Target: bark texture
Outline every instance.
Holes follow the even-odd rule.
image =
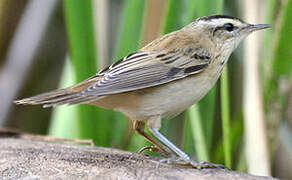
[[[254,180],[263,180],[274,179],[270,177],[261,177],[224,169],[204,169],[200,170],[161,163],[159,163],[159,158],[147,156],[135,153],[113,149],[83,145],[75,145],[63,143],[60,143],[60,139],[51,140],[55,138],[38,136],[26,135],[16,133],[0,131],[0,175],[1,179],[19,179],[23,180],[32,179],[68,179],[72,180],[77,179],[131,179],[157,179],[161,180],[165,179],[169,180],[184,179],[208,180],[212,179],[217,180],[243,179]]]

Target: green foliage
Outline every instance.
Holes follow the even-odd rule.
[[[79,120],[77,112],[77,107],[75,106],[65,107],[67,106],[59,106],[54,109],[53,112],[49,128],[49,135],[57,137],[70,138],[80,138],[80,133],[78,125],[79,125]],[[71,63],[67,59],[63,72],[62,77],[59,88],[64,88],[73,85],[75,82],[73,70]]]
[[[220,83],[221,90],[220,88],[221,96],[221,109],[222,119],[223,135],[224,153],[225,165],[229,168],[231,168],[231,146],[230,127],[230,111],[229,106],[230,108],[229,101],[228,76],[227,72],[228,74],[227,68],[224,68],[222,73],[221,84]]]
[[[292,50],[291,52],[292,46],[292,32],[291,34],[292,28],[292,20],[291,22],[292,14],[292,1],[290,0],[289,0],[284,4],[279,24],[279,26],[276,33],[277,33],[276,38],[277,39],[275,43],[273,57],[273,74],[274,72],[276,76],[283,76],[290,77],[292,70],[291,72],[292,66]]]
[[[72,61],[74,78],[79,82],[96,73],[96,57],[94,37],[93,23],[91,1],[89,0],[80,1],[64,0],[64,6],[65,18],[67,31],[70,50],[70,58]],[[109,122],[105,122],[102,120],[105,116],[100,109],[86,105],[80,105],[72,110],[57,112],[53,122],[52,129],[50,129],[50,133],[58,133],[55,135],[63,137],[74,128],[76,132],[74,133],[78,138],[87,139],[93,139],[96,144],[106,146],[110,143],[108,138],[110,130],[109,129]],[[70,122],[66,121],[67,118],[61,118],[70,116],[72,118]],[[67,74],[65,79],[73,79]],[[72,116],[75,112],[77,116],[72,117]],[[58,131],[54,128],[60,129]]]
[[[188,121],[191,128],[189,129],[191,130],[190,132],[193,136],[193,141],[194,146],[193,147],[196,151],[196,156],[199,161],[210,161],[209,154],[207,147],[207,143],[205,135],[203,126],[202,125],[203,121],[202,121],[198,107],[198,105],[193,105],[193,106],[189,108],[188,113],[189,111],[189,117]]]
[[[143,22],[145,5],[145,0],[125,0],[120,22],[120,29],[118,34],[118,38],[116,44],[115,58],[114,61],[119,60],[117,59],[122,58],[128,54],[133,52],[137,50],[140,44],[141,34],[143,26]]]
[[[291,19],[292,17],[291,13],[292,7],[292,1],[290,0],[284,2],[279,14],[276,18],[277,21],[273,23],[273,29],[267,32],[264,40],[263,44],[273,42],[269,47],[271,50],[269,54],[271,58],[267,57],[268,65],[263,63],[264,68],[268,66],[267,70],[263,72],[265,72],[266,77],[264,86],[266,87],[264,93],[265,104],[267,109],[272,104],[278,103],[281,107],[282,111],[287,99],[287,95],[282,92],[280,88],[283,83],[287,84],[291,80],[292,64],[292,51],[291,53],[292,45],[292,33],[291,35],[292,27]],[[276,2],[270,0],[269,2],[268,15],[267,19],[272,18],[275,13],[276,6]],[[270,110],[265,110],[268,112]]]
[[[173,31],[180,29],[182,26],[182,13],[183,9],[184,1],[170,0],[168,0],[166,6],[165,14],[163,23],[162,34],[166,34]]]
[[[64,3],[65,18],[70,50],[70,55],[73,65],[76,78],[78,82],[83,80],[96,73],[96,55],[95,48],[96,50],[94,39],[94,34],[92,12],[91,1],[89,0],[78,1],[70,0],[65,0]]]

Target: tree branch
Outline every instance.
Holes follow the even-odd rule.
[[[76,145],[60,143],[55,143],[59,141],[64,142],[64,139],[55,138],[44,136],[36,136],[0,130],[0,176],[4,179],[81,179],[194,179],[198,180],[213,179],[227,180],[232,179],[244,179],[263,180],[274,179],[270,177],[260,177],[224,169],[204,169],[200,170],[161,163],[159,163],[159,158],[113,149],[82,145]]]

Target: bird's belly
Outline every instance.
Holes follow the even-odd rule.
[[[182,112],[189,107],[200,100],[210,89],[212,86],[210,79],[199,77],[190,77],[183,79],[173,83],[170,83],[154,91],[152,99],[155,99],[155,102],[151,111],[158,111],[155,113],[161,114],[162,117],[170,117],[175,116]]]
[[[138,90],[130,92],[113,95],[111,95],[92,104],[106,108],[114,109],[123,113],[132,119],[136,120],[145,121],[150,118],[155,116],[164,117],[168,117],[177,115],[182,112],[187,108],[201,99],[211,88],[217,80],[212,77],[204,75],[206,76],[192,76],[166,84],[155,87]]]

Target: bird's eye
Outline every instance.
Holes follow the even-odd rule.
[[[223,25],[223,28],[229,32],[233,31],[234,29],[234,25],[231,23],[227,23]]]

